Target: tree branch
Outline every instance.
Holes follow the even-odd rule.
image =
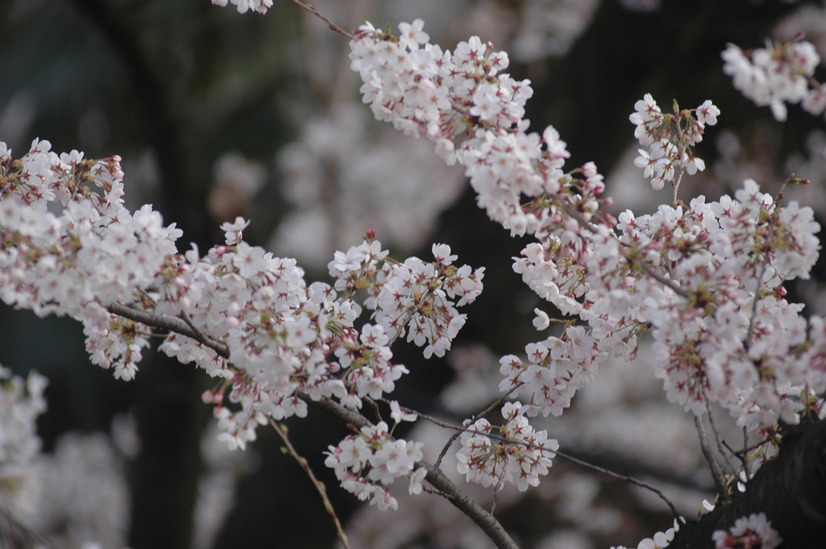
[[[822,547],[826,534],[826,419],[814,423],[802,424],[789,429],[780,445],[779,456],[764,464],[747,484],[745,492],[733,491],[730,504],[718,504],[716,508],[696,522],[682,525],[668,549],[714,549],[713,531],[730,528],[738,518],[754,513],[764,513],[783,540],[782,547],[795,548]]]
[[[704,425],[700,416],[695,416],[694,421],[698,434],[702,452],[710,468],[715,484],[718,493],[719,501],[724,504],[729,502],[729,496],[725,480],[725,476],[710,447]]]
[[[490,439],[511,444],[520,444],[527,447],[555,454],[562,458],[581,466],[629,483],[650,491],[659,497],[669,508],[676,520],[681,520],[680,516],[672,502],[668,499],[662,491],[651,485],[634,477],[613,471],[577,457],[563,450],[550,450],[543,447],[525,442],[515,442],[495,433],[484,433]],[[444,428],[454,430],[458,433],[467,432],[477,432],[475,429],[461,426],[432,417],[414,410],[410,410],[434,424]],[[475,417],[481,417],[485,413],[481,413]]]
[[[314,6],[303,2],[299,0],[290,0],[295,4],[306,10],[326,23],[330,29],[352,40],[354,36],[337,25],[331,20],[325,16]]]
[[[446,499],[478,525],[500,549],[519,549],[516,544],[497,519],[474,501],[460,491],[442,472],[439,468],[425,462],[417,464],[427,469],[426,480],[443,494]],[[229,350],[225,344],[199,332],[182,319],[159,314],[116,303],[107,308],[110,313],[120,316],[154,327],[175,332],[193,339],[211,348],[222,357],[229,359]],[[314,400],[305,393],[298,391],[295,394],[309,405],[326,411],[345,423],[359,429],[373,424],[363,416],[345,407],[329,398]]]
[[[459,491],[455,484],[449,480],[439,468],[426,462],[422,461],[416,464],[427,469],[426,481],[439,491],[449,501],[459,510],[475,522],[496,545],[499,549],[518,549],[518,545],[512,539],[498,520],[477,503],[467,496]],[[349,425],[359,428],[372,425],[368,420],[361,415],[328,398],[324,398],[317,401],[310,399],[308,395],[298,392],[295,394],[312,406],[332,414]]]
[[[150,311],[118,303],[114,303],[106,308],[110,313],[153,327],[174,332],[191,338],[214,350],[221,357],[229,360],[229,350],[225,343],[208,336],[197,330],[188,322],[181,318],[171,317],[164,315],[159,315]]]
[[[292,444],[288,437],[286,426],[281,426],[273,419],[269,417],[269,422],[280,438],[285,445],[284,451],[293,457],[308,477],[321,497],[325,508],[330,515],[334,523],[339,539],[346,549],[351,549],[348,538],[345,532],[332,504],[327,495],[326,487],[316,476],[305,458],[300,455]]]
[[[61,549],[60,545],[47,537],[31,529],[19,521],[1,505],[0,507],[0,545],[13,549],[15,547],[37,547],[45,549]]]

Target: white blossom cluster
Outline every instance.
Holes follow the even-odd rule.
[[[712,538],[715,543],[715,549],[734,549],[740,547],[759,547],[763,549],[773,549],[781,544],[782,540],[778,534],[772,527],[764,513],[755,513],[745,517],[738,518],[729,530],[718,530],[714,532]]]
[[[337,252],[329,267],[330,274],[337,279],[335,287],[338,291],[352,292],[358,289],[367,289],[371,296],[365,300],[365,306],[374,311],[373,317],[385,336],[379,334],[383,342],[407,335],[407,340],[424,347],[424,357],[444,355],[466,320],[466,314],[460,314],[456,308],[473,302],[481,292],[484,267],[472,271],[468,265],[457,267],[452,264],[457,257],[446,244],[434,244],[431,249],[436,262],[426,263],[416,257],[408,258],[403,264],[383,261],[388,252],[381,252],[377,242],[350,248],[347,253]]]
[[[494,501],[497,514],[503,516],[522,512],[526,494],[530,493],[531,500],[545,518],[555,524],[551,533],[533,546],[538,548],[595,549],[601,546],[592,542],[593,538],[604,539],[619,535],[628,526],[621,511],[602,504],[600,482],[592,475],[567,470],[542,481],[539,486],[522,493],[514,483],[506,483],[500,491],[477,484],[465,484],[465,473],[458,474],[456,455],[448,452],[440,463],[445,476],[461,487],[464,493],[489,509]],[[497,546],[468,518],[443,498],[422,498],[407,494],[409,490],[397,489],[392,492],[403,512],[393,515],[393,528],[387,528],[387,516],[374,506],[363,506],[348,520],[347,533],[352,547],[377,548],[409,546],[422,539],[430,539],[433,546],[461,549],[492,549]],[[425,421],[418,421],[408,438],[424,442],[423,452],[426,460],[433,462],[442,449],[447,436],[441,427]],[[693,513],[695,500],[690,507]]]
[[[50,142],[35,139],[28,153],[18,160],[13,159],[5,143],[0,143],[0,184],[4,192],[0,207],[0,299],[10,305],[30,309],[39,315],[69,315],[82,321],[87,339],[87,349],[93,362],[105,368],[114,367],[115,378],[133,379],[142,349],[148,345],[144,330],[135,323],[108,314],[106,307],[136,290],[151,285],[164,264],[165,257],[176,251],[174,242],[182,233],[173,225],[164,228],[160,215],[147,205],[132,214],[122,204],[123,187],[119,156],[97,161],[83,160],[83,154],[75,151],[58,155],[50,151]],[[48,207],[53,204],[60,210],[54,214]]]
[[[515,483],[520,491],[525,491],[531,486],[538,486],[540,476],[547,474],[559,445],[557,441],[548,437],[546,431],[536,431],[529,425],[524,408],[520,403],[508,402],[503,405],[501,412],[507,423],[498,427],[493,427],[487,419],[481,418],[466,426],[461,436],[461,448],[456,455],[458,462],[458,472],[465,475],[467,482],[474,482],[486,487],[492,486],[498,488],[507,483]],[[494,431],[498,432],[496,439],[489,436]]]
[[[221,439],[235,449],[255,439],[255,428],[266,421],[306,415],[306,404],[295,391],[316,399],[332,396],[351,409],[361,408],[362,398],[380,399],[408,369],[392,362],[391,341],[405,334],[429,356],[445,354],[466,319],[457,309],[474,301],[481,291],[483,270],[452,264],[456,258],[446,244],[433,245],[434,263],[409,258],[402,263],[391,261],[374,237],[345,253],[337,253],[329,266],[339,291],[324,283],[307,284],[294,259],[281,258],[243,241],[244,218],[222,224],[226,240],[202,257],[196,248],[179,255],[174,243],[181,231],[163,225],[159,214],[147,206],[132,214],[122,206],[123,183],[117,156],[103,161],[84,161],[81,152],[59,156],[49,151],[49,143],[35,140],[29,153],[16,161],[2,144],[0,183],[3,198],[0,204],[0,296],[6,303],[35,310],[39,314],[68,314],[84,322],[87,349],[95,363],[107,368],[113,364],[116,378],[132,379],[151,328],[107,311],[114,305],[181,319],[199,336],[200,341],[171,332],[159,349],[185,363],[194,362],[218,382],[203,398],[214,406]],[[355,293],[367,288],[366,306],[373,311],[374,324],[359,321],[362,309]]]
[[[399,38],[362,25],[351,46],[352,67],[362,75],[364,100],[380,120],[388,120],[408,134],[429,138],[446,161],[464,163],[480,207],[514,234],[535,236],[513,266],[531,288],[566,314],[578,315],[585,324],[567,327],[561,335],[526,346],[527,362],[512,355],[502,357],[503,391],[527,395],[527,414],[560,415],[578,389],[591,380],[607,357],[632,358],[640,330],[654,333],[659,360],[655,370],[664,380],[668,396],[696,414],[704,414],[709,402],[721,402],[749,430],[770,428],[779,420],[797,422],[797,413],[823,393],[825,365],[820,351],[824,337],[821,317],[807,321],[799,315],[800,307],[784,301],[783,281],[807,277],[819,249],[812,211],[793,202],[780,208],[751,181],[734,196],[709,204],[699,196],[688,209],[663,206],[655,215],[636,218],[628,211],[618,221],[599,211],[603,182],[592,163],[565,173],[561,170],[568,154],[556,131],[549,127],[541,135],[526,132],[528,122],[522,119],[524,100],[532,94],[528,82],[516,82],[503,72],[508,58],[473,37],[450,53],[430,44],[420,21],[401,25]],[[686,149],[698,141],[706,125],[714,125],[719,111],[709,100],[691,111],[678,111],[668,125],[650,95],[636,105],[637,138],[654,145],[661,136],[681,140],[662,149],[677,150],[670,169],[700,170],[704,165]],[[669,170],[662,165],[663,183]]]
[[[375,505],[381,510],[398,509],[398,502],[391,494],[389,488],[398,477],[410,477],[410,494],[420,493],[427,469],[415,466],[423,458],[421,442],[411,442],[393,438],[384,421],[363,427],[357,434],[349,435],[336,446],[329,446],[325,465],[333,469],[343,488],[352,493],[362,501],[369,501],[370,505]]]
[[[732,77],[734,87],[759,106],[769,106],[775,119],[779,121],[786,121],[787,113],[786,103],[793,104],[799,103],[809,113],[819,116],[826,108],[826,85],[812,84],[814,72],[820,62],[820,58],[813,44],[804,40],[788,41],[767,41],[765,47],[744,52],[740,47],[730,43],[722,54],[724,64],[723,71]]]
[[[523,120],[525,100],[533,94],[528,81],[516,81],[501,71],[507,67],[507,56],[474,37],[449,52],[430,44],[419,20],[410,24],[400,24],[400,38],[377,31],[370,25],[361,26],[351,47],[352,68],[359,71],[364,81],[362,92],[377,118],[390,121],[406,133],[434,140],[437,152],[448,162],[458,161],[464,164],[481,208],[515,235],[533,234],[537,241],[527,245],[513,267],[533,290],[568,314],[579,313],[582,306],[579,300],[588,290],[581,261],[592,249],[579,222],[587,222],[597,212],[604,184],[592,162],[566,174],[561,170],[569,154],[555,129],[548,126],[541,135],[526,132],[528,122]],[[542,395],[549,387],[563,390],[567,395],[542,397],[529,412],[557,413],[568,404],[574,391],[590,378],[578,370],[585,364],[591,369],[613,344],[627,347],[628,329],[623,335],[604,340],[607,346],[600,348],[598,343],[576,345],[578,355],[568,368],[556,372],[545,364],[535,386],[518,382],[525,392]],[[569,345],[570,339],[554,344],[558,350]],[[577,218],[567,213],[574,209]]]
[[[46,409],[46,402],[43,395],[47,382],[44,377],[34,372],[30,373],[26,379],[13,375],[9,369],[0,366],[0,435],[0,507],[11,510],[16,516],[21,511],[33,511],[36,496],[30,486],[30,465],[40,451],[41,441],[37,435],[36,420]]]
[[[128,512],[126,483],[120,468],[120,461],[105,435],[84,435],[70,434],[59,437],[53,453],[41,454],[41,440],[37,433],[36,420],[47,409],[44,393],[48,380],[35,372],[30,372],[25,379],[12,374],[8,369],[0,367],[0,503],[4,516],[19,522],[24,528],[41,533],[48,533],[54,542],[63,541],[66,546],[80,546],[84,542],[97,541],[109,547],[123,546]]]
[[[692,175],[705,169],[704,161],[693,154],[691,147],[699,143],[702,139],[706,125],[715,126],[720,110],[708,99],[695,109],[678,111],[673,114],[663,114],[656,102],[650,94],[645,94],[644,98],[635,103],[635,112],[630,115],[630,121],[636,126],[635,136],[646,149],[639,149],[640,156],[635,159],[634,164],[644,169],[644,177],[652,178],[651,185],[656,190],[662,189],[666,181],[675,185],[675,178],[683,172]]]
[[[517,81],[501,71],[508,66],[508,56],[473,36],[450,52],[428,43],[419,20],[411,24],[402,23],[400,38],[377,31],[369,24],[362,26],[351,45],[351,67],[359,72],[364,82],[362,93],[378,119],[390,121],[407,134],[427,138],[435,142],[437,152],[449,163],[458,161],[464,165],[480,207],[515,235],[535,234],[540,241],[523,250],[528,262],[519,261],[518,271],[533,289],[563,309],[577,309],[576,298],[585,292],[577,262],[546,262],[543,256],[557,252],[568,257],[567,248],[582,246],[577,222],[565,216],[566,222],[560,222],[560,208],[575,208],[586,221],[598,208],[598,197],[605,188],[592,162],[567,175],[560,170],[569,154],[555,129],[548,126],[541,135],[525,132],[528,124],[523,118],[525,102],[533,93],[528,81]],[[524,206],[524,199],[545,200],[549,195],[561,202],[550,207]],[[551,281],[557,275],[566,281],[561,284]]]
[[[473,126],[468,123],[471,117],[492,128],[507,128],[521,120],[524,113],[524,104],[532,92],[526,81],[518,82],[499,72],[508,66],[507,53],[492,51],[492,44],[483,44],[477,36],[458,44],[453,53],[428,43],[429,37],[423,30],[423,21],[417,20],[412,23],[400,23],[400,38],[377,31],[369,22],[361,26],[351,44],[351,69],[360,73],[364,82],[360,91],[378,119],[392,122],[396,128],[411,136],[425,136],[437,142],[437,152],[449,163],[456,162],[458,155],[455,142],[473,138]]]
[[[806,278],[817,257],[819,245],[814,235],[819,229],[810,209],[793,202],[781,209],[750,180],[733,198],[725,196],[718,202],[706,203],[702,196],[692,200],[688,208],[662,206],[654,215],[636,217],[628,211],[620,215],[618,228],[623,232],[620,241],[688,292],[688,297],[680,299],[660,285],[638,285],[632,294],[625,288],[599,290],[607,296],[621,297],[637,319],[655,326],[656,375],[664,380],[667,396],[700,416],[711,402],[720,402],[748,430],[771,427],[780,419],[796,424],[796,416],[810,397],[807,386],[818,396],[826,388],[820,354],[824,337],[821,317],[812,317],[808,323],[799,313],[802,306],[787,303],[782,283],[795,277]],[[755,293],[757,287],[763,288],[761,296]],[[683,253],[669,252],[682,247]]]
[[[351,409],[361,408],[363,397],[377,399],[394,390],[395,383],[408,369],[392,362],[391,340],[409,330],[408,340],[425,347],[424,355],[445,353],[466,318],[455,309],[473,301],[481,290],[482,271],[449,265],[455,257],[446,245],[435,245],[436,263],[425,263],[417,258],[408,258],[403,264],[391,261],[377,240],[371,239],[345,252],[337,252],[328,269],[337,279],[335,289],[324,283],[305,284],[302,271],[294,260],[278,258],[243,241],[242,231],[248,222],[240,218],[234,223],[224,223],[227,245],[214,248],[202,259],[193,251],[187,252],[186,277],[181,282],[192,298],[186,314],[195,326],[228,344],[231,366],[213,351],[188,338],[172,334],[162,344],[160,349],[186,363],[194,360],[211,375],[226,380],[205,395],[205,401],[214,403],[223,438],[240,448],[255,437],[255,428],[270,418],[278,420],[295,415],[306,416],[306,403],[295,395],[297,389],[315,399],[332,396]],[[361,288],[369,291],[364,305],[373,310],[374,323],[355,327],[363,308],[350,298]],[[230,401],[242,404],[239,412],[220,405],[228,388]]]
[[[253,11],[263,15],[267,12],[269,8],[273,6],[273,0],[212,0],[212,4],[222,7],[226,7],[230,3],[236,6],[237,12],[243,14],[249,11]]]
[[[361,28],[351,46],[352,69],[359,71],[365,83],[361,90],[377,118],[390,121],[406,133],[435,140],[437,152],[448,162],[458,161],[464,164],[481,208],[515,235],[533,234],[538,241],[528,244],[513,268],[533,290],[568,314],[581,312],[580,298],[588,291],[582,261],[594,247],[585,237],[580,221],[587,222],[597,211],[604,184],[592,162],[567,174],[561,170],[569,154],[555,129],[548,126],[541,135],[525,133],[524,101],[533,94],[527,81],[518,82],[501,72],[507,65],[507,56],[474,37],[448,52],[428,43],[421,21],[400,25],[401,36],[397,39],[366,25]],[[510,355],[502,360],[511,364],[510,389],[517,388],[536,397],[528,413],[558,413],[569,404],[572,394],[593,376],[597,364],[611,353],[628,355],[634,346],[629,344],[633,331],[627,326],[605,338],[595,338],[577,328],[564,337],[549,342],[561,360],[556,367],[537,361],[529,374],[518,380],[520,365]],[[580,219],[572,216],[567,211],[574,210]],[[543,353],[537,348],[534,357]]]
[[[546,340],[526,345],[525,350],[527,362],[514,355],[506,355],[500,359],[500,372],[503,376],[500,385],[500,390],[507,393],[516,390],[529,396],[528,412],[532,415],[538,414],[559,416],[569,406],[576,391],[593,379],[598,370],[599,364],[606,361],[606,352],[601,350],[600,342],[595,339],[592,333],[581,326],[574,326],[567,329],[561,337],[551,336]]]

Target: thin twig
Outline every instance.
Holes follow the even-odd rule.
[[[730,500],[724,476],[719,464],[716,460],[709,445],[708,438],[700,416],[695,416],[695,425],[698,432],[701,448],[704,456],[710,468],[721,503],[727,504]]]
[[[108,305],[107,310],[111,313],[150,326],[171,331],[191,338],[214,350],[217,354],[225,359],[229,359],[229,350],[226,344],[202,333],[190,326],[190,324],[181,318],[162,315],[118,303]]]
[[[724,450],[722,445],[724,442],[717,429],[713,418],[710,404],[705,394],[703,394],[706,404],[706,408],[710,426],[716,442],[718,451],[725,461],[725,464],[729,471],[733,471],[735,470],[727,454]]]
[[[440,420],[429,415],[415,412],[424,419],[444,428],[456,430],[460,434],[463,432],[469,432],[481,434],[497,441],[512,444],[517,444],[525,447],[542,451],[557,455],[569,461],[590,469],[648,490],[657,495],[669,508],[676,519],[684,522],[673,503],[668,499],[662,491],[651,485],[645,482],[630,476],[618,473],[586,461],[560,450],[551,450],[541,446],[522,441],[514,441],[494,433],[479,433],[474,429],[467,427],[457,425],[446,421]]]
[[[374,400],[370,398],[365,398],[361,400],[366,403],[368,407],[372,409],[376,421],[382,421],[381,412],[378,403]]]
[[[669,508],[675,519],[684,524],[685,520],[678,512],[673,504],[662,491],[655,487],[631,476],[618,473],[575,457],[560,450],[555,450],[555,454],[569,461],[577,464],[583,467],[596,471],[616,479],[624,481],[650,491],[659,497]]]
[[[681,180],[686,170],[681,169],[676,181],[672,183],[673,191],[673,200],[672,205],[676,206],[679,202],[678,201],[678,192]]]
[[[0,526],[0,542],[5,541],[9,544],[7,549],[13,549],[19,545],[19,547],[39,547],[51,549],[61,549],[61,546],[46,536],[31,529],[17,519],[8,511],[2,506],[0,506],[0,522],[5,522],[7,528]]]
[[[744,350],[747,352],[751,345],[751,338],[753,334],[755,318],[757,317],[757,311],[760,294],[760,289],[762,285],[762,280],[768,267],[769,255],[767,252],[763,259],[760,272],[757,278],[756,283],[755,293],[752,299],[751,308],[751,313],[747,330],[744,340]]]
[[[518,549],[518,545],[513,540],[498,520],[473,500],[459,490],[442,472],[439,468],[424,461],[416,463],[427,470],[425,480],[439,492],[458,509],[477,524],[494,543],[500,549]],[[360,428],[373,425],[364,416],[345,407],[331,399],[325,398],[314,400],[304,393],[296,392],[297,396],[312,406],[325,410],[353,427]]]
[[[691,293],[685,289],[677,285],[675,281],[670,279],[665,278],[662,274],[658,273],[649,265],[645,261],[639,260],[637,263],[645,273],[670,289],[676,293],[676,294],[685,299],[690,299]]]
[[[475,422],[479,417],[484,417],[494,409],[500,406],[506,400],[511,397],[512,393],[523,385],[520,383],[509,392],[489,405],[489,406],[477,413],[470,418],[470,423]],[[456,431],[448,440],[443,447],[436,461],[435,466],[440,467],[442,461],[446,455],[450,447],[461,434],[461,431]],[[402,407],[406,412],[410,412],[419,415],[418,411]],[[429,420],[429,416],[424,418]]]
[[[325,508],[332,518],[339,538],[346,549],[350,549],[349,540],[335,511],[328,497],[325,485],[317,478],[308,464],[307,460],[299,454],[291,443],[287,435],[287,430],[286,426],[281,426],[270,417],[269,421],[271,425],[285,445],[287,451],[298,463],[305,472],[322,498]]]
[[[495,511],[497,502],[500,495],[505,486],[505,476],[508,470],[504,467],[501,467],[501,470],[497,478],[497,481],[493,491],[493,496],[491,499],[491,503],[489,511],[490,514],[493,515]]]
[[[314,5],[305,3],[300,0],[290,0],[295,4],[311,13],[325,22],[330,29],[347,37],[351,40],[355,37],[354,36],[337,25],[332,21],[321,13]]]

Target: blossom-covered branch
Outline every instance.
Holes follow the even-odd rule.
[[[560,444],[528,422],[532,416],[561,415],[607,361],[635,358],[642,333],[650,333],[656,358],[653,374],[662,380],[667,397],[695,416],[698,426],[712,406],[721,405],[758,443],[743,460],[746,469],[776,454],[784,426],[801,424],[822,414],[826,392],[826,324],[821,316],[803,317],[802,306],[787,301],[785,282],[808,277],[820,251],[813,211],[794,202],[782,204],[747,179],[736,192],[709,203],[702,195],[685,204],[676,200],[682,176],[704,170],[705,164],[692,150],[721,113],[709,99],[695,108],[663,115],[650,93],[637,103],[631,119],[643,148],[635,162],[656,190],[671,182],[674,201],[650,214],[606,214],[603,178],[592,162],[566,169],[567,146],[553,126],[533,133],[524,117],[532,85],[507,75],[508,56],[474,36],[449,51],[431,43],[421,20],[400,24],[398,36],[365,22],[352,36],[322,17],[333,29],[351,38],[350,67],[362,77],[361,95],[377,119],[387,121],[406,135],[430,140],[445,163],[463,165],[481,209],[510,233],[530,240],[512,266],[524,283],[565,317],[558,332],[499,359],[500,390],[514,398],[502,404],[503,425],[473,415],[459,438],[457,471],[468,481],[498,490],[508,482],[523,490],[539,485]],[[359,245],[335,253],[327,268],[333,282],[308,282],[295,260],[276,256],[244,240],[245,218],[222,224],[224,242],[203,253],[196,247],[182,253],[175,245],[182,232],[147,205],[132,213],[124,205],[120,157],[90,161],[77,151],[57,156],[46,141],[37,141],[18,159],[0,142],[0,300],[42,315],[68,315],[83,323],[90,360],[125,380],[133,379],[151,335],[164,335],[160,350],[183,363],[193,363],[216,381],[202,398],[213,406],[222,441],[241,450],[256,437],[256,426],[307,414],[308,406],[322,407],[350,425],[352,432],[327,450],[325,462],[346,490],[382,510],[399,507],[390,486],[406,478],[411,496],[422,492],[425,481],[475,521],[500,548],[516,545],[495,517],[458,490],[438,467],[425,462],[422,441],[396,437],[395,427],[418,418],[389,400],[391,423],[379,417],[372,423],[360,411],[364,404],[389,396],[409,369],[394,361],[392,346],[403,339],[421,348],[425,359],[445,356],[467,319],[463,310],[481,294],[484,269],[459,264],[449,245],[432,244],[432,259],[393,260],[371,231]],[[822,112],[826,96],[810,77],[819,60],[807,43],[793,41],[747,55],[732,45],[724,54],[726,69],[746,95],[784,119],[786,102],[802,102],[807,110]],[[731,546],[758,534],[768,545],[777,542],[763,517],[751,514],[712,535],[718,546]],[[272,0],[231,0],[240,12],[267,12]],[[541,332],[550,327],[550,314],[537,308],[534,326]],[[722,470],[715,474],[723,503],[728,489]]]
[[[401,25],[398,38],[364,24],[351,45],[352,68],[362,74],[364,99],[379,119],[387,120],[409,135],[431,139],[445,161],[463,163],[480,206],[513,234],[530,234],[535,237],[513,266],[530,287],[566,314],[575,314],[586,324],[567,327],[563,334],[526,346],[527,364],[513,354],[502,358],[502,391],[521,386],[529,398],[528,412],[560,415],[577,389],[592,379],[607,356],[632,357],[640,330],[652,331],[661,363],[655,375],[664,379],[667,395],[697,415],[705,413],[709,402],[722,403],[746,428],[769,430],[779,421],[796,422],[795,414],[824,392],[824,365],[818,350],[823,344],[822,319],[798,317],[799,307],[785,302],[782,281],[808,276],[819,248],[812,210],[793,202],[781,208],[751,180],[732,197],[709,203],[699,196],[687,206],[663,206],[653,215],[636,216],[625,211],[617,221],[598,213],[603,186],[592,163],[568,172],[561,171],[568,151],[552,126],[539,134],[528,133],[523,104],[532,93],[527,81],[517,82],[501,71],[507,67],[507,56],[474,37],[450,52],[431,44],[419,21]],[[713,124],[720,111],[708,101],[696,109],[697,120],[667,135],[682,135],[687,146],[697,141],[705,124]],[[658,110],[650,96],[638,110],[638,129],[651,141],[668,129],[649,114]],[[754,316],[751,305],[756,295],[759,305]]]

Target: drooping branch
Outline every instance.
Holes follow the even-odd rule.
[[[438,467],[425,462],[421,462],[416,465],[426,468],[427,472],[425,479],[459,510],[476,523],[500,549],[518,549],[518,545],[512,539],[498,520],[477,503],[461,492],[442,472]],[[177,333],[191,338],[207,346],[224,358],[230,359],[228,347],[223,343],[196,330],[183,319],[161,315],[145,310],[116,303],[108,307],[109,312],[152,327]],[[329,398],[323,397],[317,401],[302,393],[297,391],[296,395],[308,404],[331,414],[344,423],[358,429],[373,425],[367,418]]]
[[[556,449],[551,452],[564,459],[583,467],[634,485],[652,492],[666,504],[676,520],[682,520],[674,505],[661,490],[632,476],[616,472],[578,457],[571,452]],[[457,435],[463,432],[475,432],[473,428],[456,425],[419,412],[414,412],[425,419],[438,426],[455,431]],[[498,434],[492,432],[485,435],[493,440],[514,444],[516,443]],[[550,452],[550,450],[525,442],[519,442],[524,446]],[[483,417],[491,407],[487,411],[480,413],[475,417]]]
[[[425,480],[435,488],[459,510],[476,523],[500,549],[519,549],[517,545],[496,518],[468,496],[459,491],[455,484],[447,478],[439,468],[423,461],[416,464],[427,469]],[[359,428],[371,425],[369,421],[361,415],[330,399],[325,398],[315,402],[307,396],[299,393],[298,396],[305,400],[309,405],[322,409],[348,424]]]
[[[300,455],[292,444],[288,436],[288,428],[284,425],[280,425],[270,417],[269,423],[281,439],[284,445],[283,450],[293,457],[308,477],[319,494],[323,501],[325,508],[332,519],[337,532],[338,537],[345,549],[351,549],[348,538],[331,502],[328,497],[325,485],[318,479],[305,458]]]

